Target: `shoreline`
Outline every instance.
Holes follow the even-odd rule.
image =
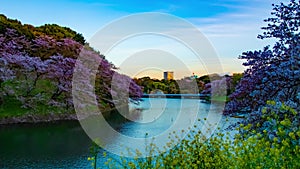
[[[21,124],[32,124],[49,123],[54,123],[64,121],[78,121],[77,116],[76,114],[72,114],[68,113],[62,114],[64,113],[58,114],[51,113],[49,114],[39,115],[35,115],[31,114],[15,117],[8,117],[0,119],[0,126],[18,125]]]
[[[86,116],[82,116],[79,120],[77,115],[74,111],[74,113],[58,113],[38,114],[26,114],[21,116],[9,117],[5,117],[0,119],[0,127],[3,126],[15,125],[24,124],[36,124],[49,123],[53,123],[67,121],[76,121],[78,122],[90,116],[96,115],[100,115],[98,114],[87,114]],[[129,107],[126,105],[122,107],[115,107],[113,108],[100,111],[101,113],[104,117],[108,117],[111,113],[116,111],[121,110],[128,112],[129,112]]]

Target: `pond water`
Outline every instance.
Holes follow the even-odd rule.
[[[89,155],[89,148],[92,142],[79,123],[70,122],[59,122],[44,124],[28,124],[5,126],[0,126],[0,168],[91,168],[91,164],[87,159]],[[137,108],[141,110],[128,117],[131,121],[125,120],[122,115],[114,113],[105,119],[120,133],[129,137],[136,138],[144,138],[146,133],[149,137],[154,136],[158,136],[162,133],[165,133],[181,129],[189,125],[194,125],[195,117],[204,119],[209,113],[213,116],[219,116],[220,112],[218,105],[208,104],[195,99],[182,99],[146,98],[138,105],[130,105],[131,109]],[[122,149],[116,145],[121,144],[127,141],[121,137],[117,137],[111,140],[111,145],[108,145],[109,149]],[[109,157],[118,158],[118,156],[108,152],[108,157],[101,157],[102,152],[100,152],[98,163],[100,166],[105,167],[102,163]],[[229,125],[222,117],[219,126],[223,127]],[[173,127],[176,122],[176,128]]]

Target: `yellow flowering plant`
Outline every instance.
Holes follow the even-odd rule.
[[[253,168],[261,169],[264,168],[300,168],[300,141],[299,112],[283,104],[271,102],[271,104],[268,103],[266,107],[261,110],[263,114],[262,118],[259,123],[255,124],[242,125],[236,129],[241,131],[235,135],[234,139],[229,138],[226,134],[219,132],[215,133],[212,137],[208,138],[204,137],[199,128],[190,131],[186,138],[182,140],[175,148],[155,156],[151,156],[146,158],[140,158],[138,149],[136,158],[121,158],[121,162],[110,159],[106,162],[107,168],[130,168],[134,169],[139,168],[163,168],[167,169],[172,168],[218,168],[223,169]],[[150,152],[159,151],[155,145],[151,144]],[[170,138],[176,138],[176,132],[171,134]],[[173,145],[172,140],[166,145]]]

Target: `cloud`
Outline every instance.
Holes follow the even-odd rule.
[[[162,6],[167,6],[165,8],[155,9],[156,10],[151,10],[151,12],[155,12],[168,13],[173,13],[177,11],[177,10],[181,8],[179,5],[171,4],[165,4]]]
[[[263,17],[267,15],[265,11],[261,12],[256,11],[254,12],[232,13],[228,13],[219,15],[214,17],[204,18],[189,18],[188,20],[194,24],[205,34],[209,37],[231,37],[242,36],[249,33],[249,32],[254,33],[258,33],[260,29],[260,28],[263,24],[263,19],[267,18],[268,17]]]
[[[210,17],[200,17],[188,18],[186,19],[194,24],[209,37],[235,37],[240,36],[240,37],[252,35],[257,36],[257,34],[261,32],[260,28],[266,25],[263,20],[270,17],[272,8],[272,3],[278,4],[282,0],[267,0],[263,1],[257,0],[221,0],[211,4],[211,5],[224,7],[228,9],[228,12],[220,13]]]
[[[247,3],[235,5],[236,4],[228,4],[227,8],[235,8],[239,10],[232,10],[232,12],[221,13],[211,17],[206,17],[190,18],[186,19],[195,25],[211,42],[218,54],[221,60],[224,70],[230,72],[238,72],[244,70],[237,58],[242,52],[252,50],[257,50],[269,44],[274,42],[271,40],[265,40],[263,41],[256,38],[258,34],[262,33],[261,27],[268,25],[262,20],[271,17],[271,12],[272,8],[270,0],[268,1],[269,5],[263,4],[257,4],[256,7],[253,7],[253,3]]]

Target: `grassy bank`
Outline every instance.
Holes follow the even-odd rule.
[[[229,101],[229,97],[227,96],[214,96],[212,97],[206,97],[205,100],[209,102],[211,101],[216,102],[223,102],[224,103]]]
[[[66,121],[73,120],[78,121],[76,113],[74,109],[70,109],[68,110],[63,107],[59,107],[42,104],[37,105],[34,109],[32,108],[22,108],[22,103],[18,100],[13,97],[6,97],[4,104],[0,105],[0,125],[10,124],[27,123],[39,123],[43,122]],[[120,111],[124,113],[130,115],[134,115],[135,111],[129,112],[128,104],[121,106],[112,108],[108,107],[104,108],[91,108],[85,107],[87,112],[98,112],[98,109],[105,118],[110,118]],[[87,116],[92,115],[98,115],[96,114],[91,114],[87,113]],[[82,118],[87,118],[86,116]]]

